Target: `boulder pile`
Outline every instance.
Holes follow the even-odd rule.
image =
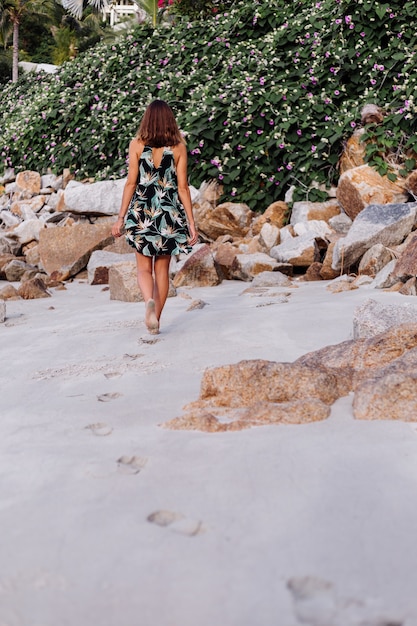
[[[286,202],[278,201],[265,208],[263,214],[255,213],[247,204],[220,201],[221,191],[216,183],[203,183],[199,190],[191,188],[194,213],[201,240],[189,256],[171,260],[172,296],[176,287],[216,285],[226,279],[249,281],[262,272],[277,272],[307,280],[333,280],[329,288],[335,292],[356,288],[364,282],[372,282],[373,287],[399,291],[403,295],[416,295],[417,257],[417,204],[413,198],[414,178],[393,183],[361,162],[362,154],[354,154],[349,145],[349,161],[345,159],[338,187],[330,191],[326,202],[292,202],[289,194]],[[13,283],[0,289],[0,299],[48,297],[50,287],[63,287],[65,282],[84,272],[89,283],[109,285],[110,298],[134,301],[141,299],[136,283],[134,254],[123,238],[115,241],[111,234],[111,227],[118,212],[125,179],[97,182],[91,181],[75,182],[67,171],[60,176],[29,171],[16,174],[8,170],[0,181],[3,191],[0,197],[0,279]]]

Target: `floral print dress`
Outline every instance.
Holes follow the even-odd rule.
[[[187,242],[189,235],[185,211],[178,197],[177,175],[175,167],[174,155],[171,148],[164,148],[162,157],[159,167],[155,167],[153,160],[152,147],[145,146],[139,160],[139,167],[138,178],[135,191],[130,202],[125,221],[126,241],[140,253],[146,256],[177,255],[183,252],[189,253],[192,249]]]

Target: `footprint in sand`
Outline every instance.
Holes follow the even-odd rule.
[[[107,436],[111,434],[113,430],[111,427],[104,423],[96,423],[85,426],[85,429],[89,429],[94,435],[99,436]]]
[[[97,400],[101,402],[107,402],[118,398],[122,396],[123,394],[116,392],[112,393],[107,393],[97,396]]]
[[[157,343],[157,342],[161,340],[157,338],[147,339],[149,338],[139,338],[138,341],[139,344],[153,345]]]
[[[147,517],[147,521],[161,527],[169,527],[170,530],[188,536],[195,536],[206,531],[201,521],[188,519],[183,514],[176,512],[165,510],[160,510],[151,514]]]
[[[144,457],[130,456],[125,455],[121,457],[117,460],[118,468],[119,473],[130,475],[134,475],[139,473],[145,466],[148,459]]]
[[[294,605],[294,612],[298,623],[310,626],[333,626],[337,625],[358,626],[403,626],[404,619],[388,615],[371,601],[352,598],[340,597],[331,582],[311,576],[290,579],[287,583],[287,587],[291,593]]]

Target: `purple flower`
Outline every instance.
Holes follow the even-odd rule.
[[[282,144],[279,144],[279,148],[281,149],[285,148],[285,144],[284,143],[280,143]]]
[[[262,77],[259,79],[259,83],[262,85],[266,84],[264,83],[266,82],[264,77]]]
[[[356,127],[356,123],[353,121],[351,121],[350,124],[351,127],[354,128]]]
[[[316,152],[317,147],[314,145],[312,145],[311,148],[311,150],[313,153]]]
[[[339,95],[340,93],[340,91],[336,89],[334,92],[335,95]]]
[[[223,178],[223,175],[219,174],[218,178],[219,180],[223,180],[224,176]]]
[[[296,132],[298,136],[302,136],[302,132],[299,128]]]
[[[361,37],[365,37],[366,36],[365,32],[362,31],[360,34]]]
[[[372,78],[371,80],[370,78],[370,83],[373,85],[375,85],[377,81],[376,80]]]
[[[258,136],[259,135],[263,134],[263,130],[259,129],[257,131]]]
[[[274,124],[274,120],[270,119],[272,120],[269,120],[269,125],[273,126]]]

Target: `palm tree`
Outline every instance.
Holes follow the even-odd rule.
[[[108,0],[87,0],[87,3],[83,0],[60,0],[63,7],[74,17],[78,19],[81,19],[86,4],[90,5],[94,9],[97,11],[103,11],[109,4]]]
[[[24,16],[33,14],[49,16],[48,8],[50,9],[52,0],[0,0],[0,27],[4,33],[8,33],[12,32],[13,38],[12,63],[12,81],[17,83],[18,77],[19,43],[19,30],[22,19]],[[4,41],[7,45],[8,35]]]

